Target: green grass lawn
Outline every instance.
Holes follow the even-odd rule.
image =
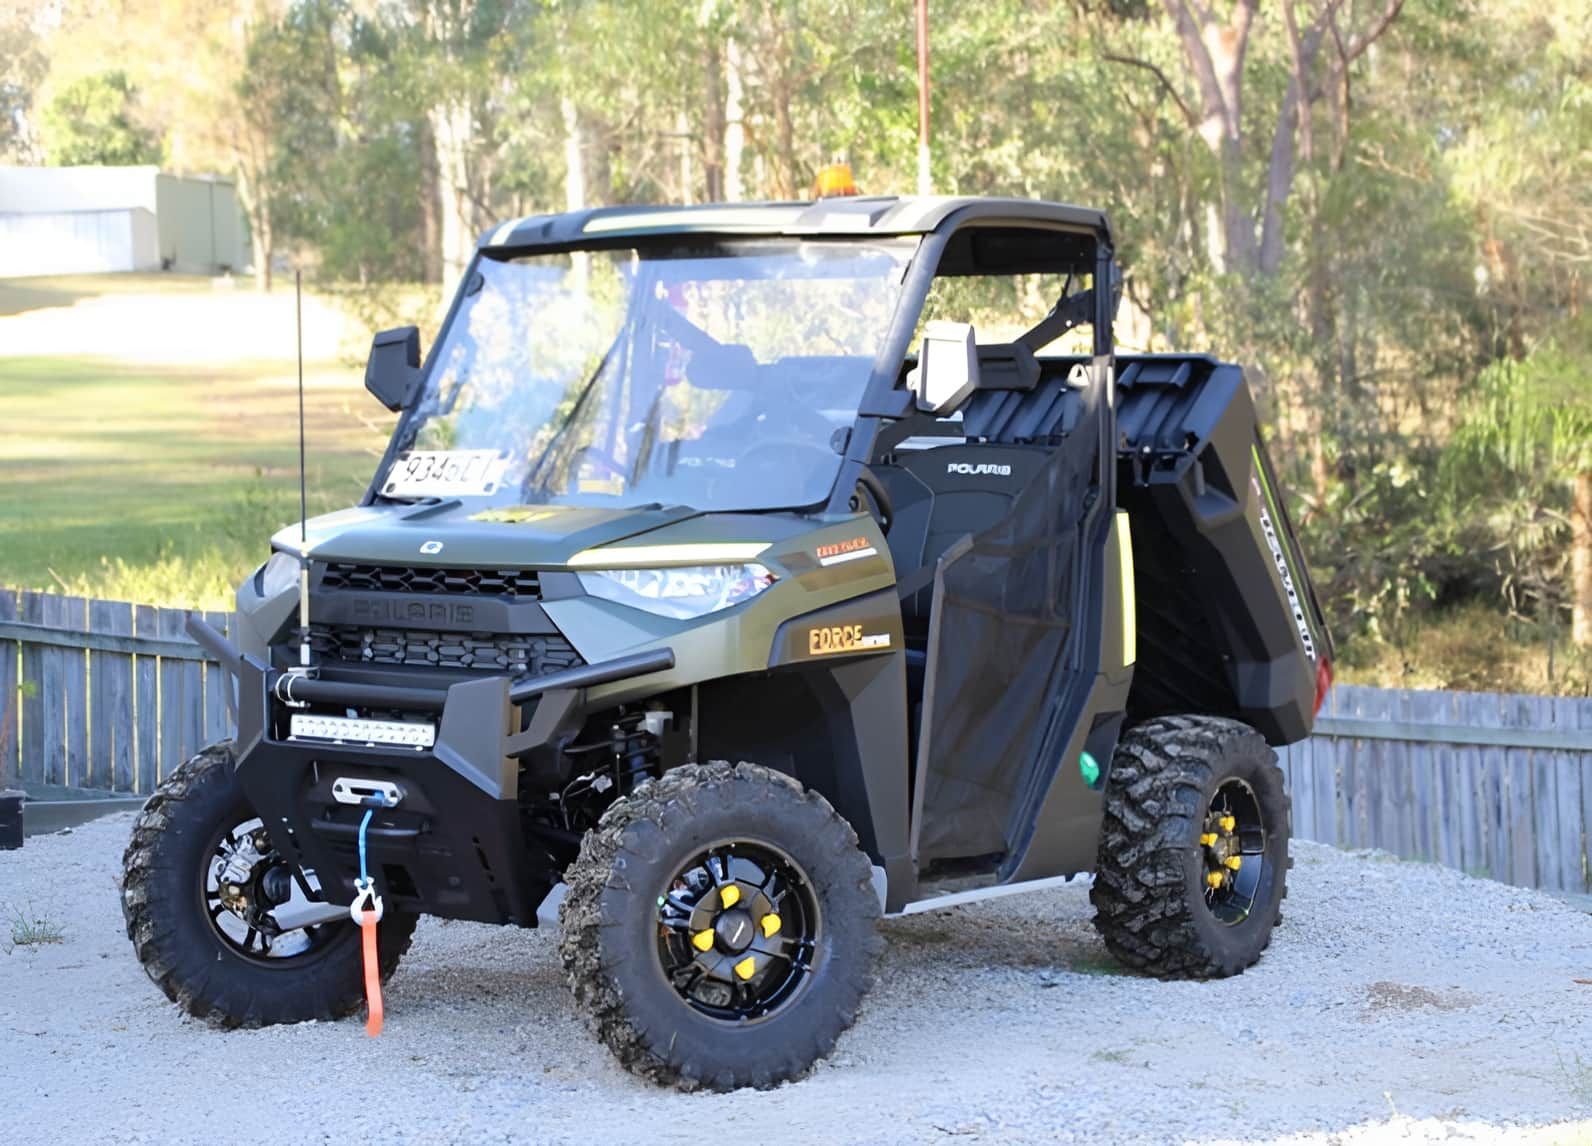
[[[46,307],[69,306],[80,300],[118,294],[148,294],[175,295],[213,292],[213,280],[207,276],[145,273],[117,273],[115,274],[47,276],[0,280],[0,318]]]
[[[226,607],[232,586],[265,556],[269,532],[297,515],[297,396],[292,368],[279,362],[206,367],[125,365],[103,357],[0,358],[0,584],[173,605]],[[391,418],[363,391],[355,372],[335,363],[306,368],[311,513],[350,504],[359,497],[384,443]],[[0,312],[17,305],[70,305],[72,289],[26,283],[0,294]],[[58,304],[45,299],[53,289],[64,297]]]

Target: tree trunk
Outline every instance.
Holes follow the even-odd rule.
[[[418,146],[421,237],[422,251],[420,259],[422,282],[439,284],[442,280],[440,194],[435,143],[429,122],[422,120],[418,127]]]
[[[258,179],[253,176],[242,155],[238,155],[236,190],[249,225],[252,257],[256,288],[268,293],[272,286],[272,273],[271,262],[274,252],[271,213]]]
[[[719,202],[725,198],[724,163],[726,128],[726,101],[723,84],[722,50],[717,42],[710,42],[704,51],[703,78],[703,107],[700,152],[702,164],[704,197],[707,202]]]
[[[726,89],[724,135],[724,199],[735,202],[744,199],[742,166],[745,144],[743,66],[739,42],[731,37],[725,45]]]
[[[1592,647],[1592,470],[1583,470],[1574,477],[1573,503],[1571,519],[1572,531],[1572,567],[1571,571],[1572,639],[1578,647]]]
[[[256,288],[268,293],[272,287],[272,260],[274,256],[272,227],[269,207],[262,204],[251,216],[251,244]]]
[[[572,211],[583,209],[587,204],[587,189],[585,169],[584,143],[578,108],[572,100],[566,96],[560,102],[564,130],[565,184],[565,210]]]
[[[440,241],[444,294],[450,294],[471,256],[476,236],[474,212],[469,179],[469,151],[473,133],[473,117],[467,100],[455,99],[434,106],[429,112],[438,177],[441,222]]]

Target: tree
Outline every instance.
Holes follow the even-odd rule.
[[[1235,0],[1225,17],[1214,8],[1215,0],[1161,0],[1164,10],[1173,24],[1197,94],[1187,100],[1155,64],[1138,58],[1115,56],[1121,62],[1135,65],[1154,73],[1176,98],[1186,121],[1216,161],[1219,177],[1220,221],[1211,255],[1218,270],[1247,276],[1276,274],[1283,251],[1283,211],[1296,181],[1296,135],[1310,141],[1310,107],[1325,94],[1346,99],[1349,69],[1391,25],[1403,7],[1403,0],[1388,0],[1355,29],[1352,1],[1324,0],[1318,13],[1301,30],[1292,0],[1284,0],[1284,17],[1291,68],[1287,86],[1277,108],[1258,211],[1249,179],[1254,144],[1245,120],[1246,68],[1259,0]],[[1317,77],[1319,56],[1327,39],[1333,44],[1324,84]],[[1262,228],[1257,240],[1257,218]]]
[[[0,162],[27,162],[34,152],[30,116],[36,91],[45,74],[48,62],[27,14],[23,10],[0,11]]]
[[[62,89],[44,110],[41,127],[42,146],[50,164],[57,166],[98,165],[119,166],[161,163],[163,152],[158,135],[137,121],[137,92],[124,71],[112,70],[84,77]]]
[[[1498,547],[1509,552],[1512,567],[1556,568],[1552,553],[1564,553],[1568,534],[1569,571],[1567,601],[1553,587],[1558,578],[1537,576],[1534,588],[1545,611],[1570,605],[1573,641],[1581,647],[1592,647],[1592,396],[1585,381],[1592,368],[1592,319],[1591,315],[1571,323],[1520,361],[1500,360],[1486,370],[1451,446],[1451,480],[1471,492],[1477,506],[1500,521]]]

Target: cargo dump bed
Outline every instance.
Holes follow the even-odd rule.
[[[1325,623],[1259,430],[1253,400],[1240,367],[1204,356],[1119,356],[1117,371],[1119,450],[1118,503],[1131,515],[1138,619],[1138,659],[1127,711],[1130,723],[1159,714],[1194,712],[1231,715],[1259,729],[1275,745],[1307,737],[1320,699],[1330,683],[1332,648]]]

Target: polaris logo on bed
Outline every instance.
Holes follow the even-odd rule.
[[[1010,476],[1013,468],[1008,464],[1001,464],[983,463],[977,464],[952,462],[947,465],[947,473],[968,476],[987,475]]]
[[[1264,497],[1258,483],[1252,480],[1252,485],[1259,498],[1259,519],[1263,533],[1279,573],[1305,652],[1311,661],[1316,661],[1317,655],[1312,635],[1303,604],[1298,592]]]

